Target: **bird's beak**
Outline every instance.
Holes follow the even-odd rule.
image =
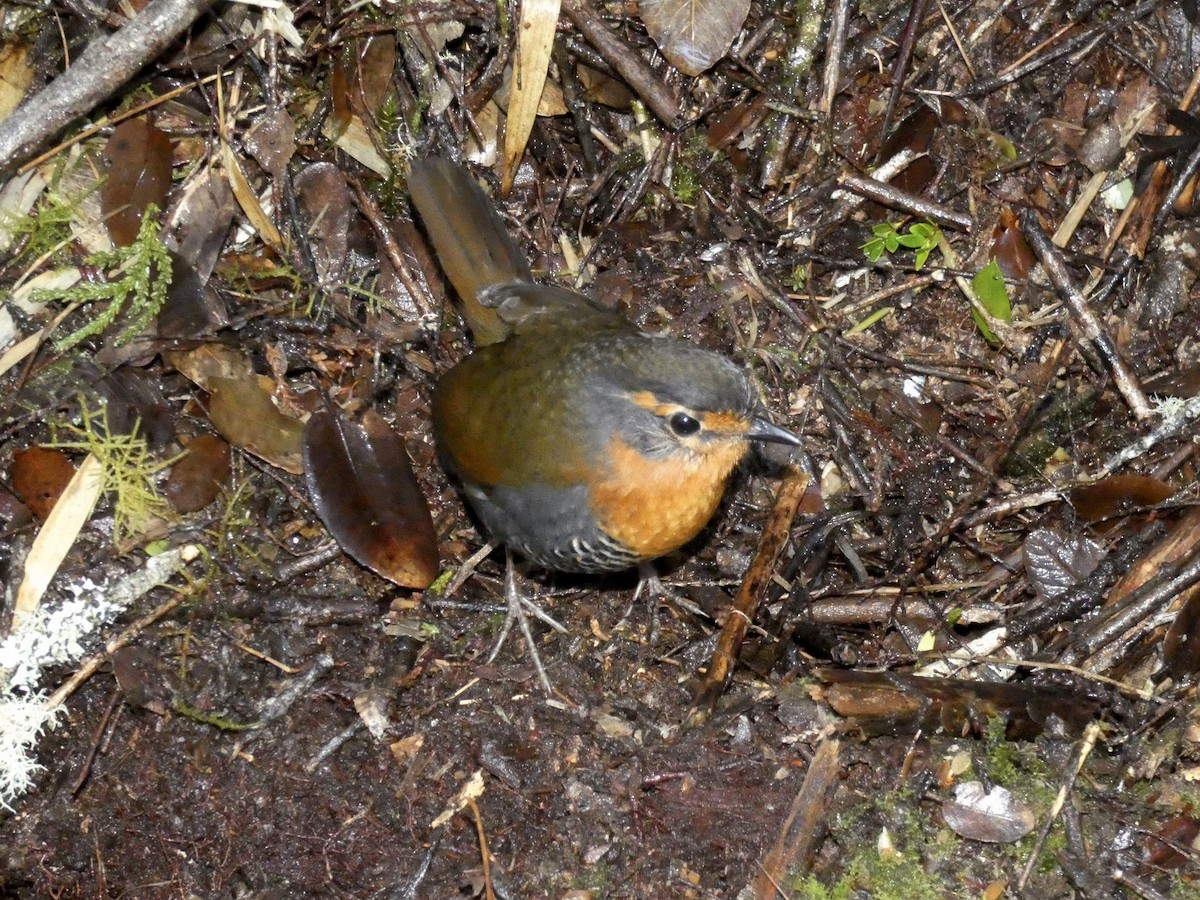
[[[749,439],[754,440],[797,446],[801,445],[801,440],[794,434],[772,423],[762,416],[756,416],[752,419],[750,427],[746,434]]]

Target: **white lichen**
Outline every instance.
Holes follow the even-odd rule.
[[[198,554],[198,548],[188,545],[149,558],[145,566],[101,586],[86,577],[65,589],[74,596],[54,605],[44,604],[24,618],[0,644],[0,805],[10,809],[11,802],[30,788],[33,776],[41,767],[33,756],[41,731],[52,726],[63,710],[51,706],[40,689],[43,673],[49,668],[79,662],[100,630],[110,623],[136,599],[171,577]]]

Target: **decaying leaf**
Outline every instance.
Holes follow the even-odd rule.
[[[163,488],[164,494],[174,510],[180,513],[190,513],[202,509],[215,500],[221,489],[229,480],[231,473],[231,456],[229,444],[218,436],[205,434],[197,436],[186,445],[184,457],[173,466]]]
[[[310,245],[318,273],[323,283],[335,282],[343,278],[350,263],[351,230],[360,217],[344,173],[335,165],[325,162],[316,162],[304,168],[294,179],[296,194],[301,213],[306,221]]]
[[[250,358],[240,351],[224,344],[210,343],[185,351],[173,351],[166,354],[168,361],[187,378],[204,389],[209,389],[210,379],[215,377],[236,378],[250,378],[255,372]]]
[[[372,115],[378,112],[391,88],[397,57],[397,46],[395,33],[385,33],[371,36],[359,42],[357,49],[357,60],[352,76],[352,99],[360,102],[365,112]]]
[[[301,448],[304,426],[299,420],[283,413],[271,400],[273,382],[263,375],[247,378],[212,377],[207,380],[210,393],[209,416],[216,430],[232,444],[292,474],[300,474],[304,472]]]
[[[29,44],[16,40],[9,39],[0,50],[0,121],[6,119],[17,107],[23,99],[36,74],[30,52],[31,48]]]
[[[235,212],[235,203],[232,190],[227,180],[211,167],[205,167],[187,181],[163,225],[163,239],[166,246],[194,269],[202,282],[207,282],[212,273],[229,232]]]
[[[242,139],[243,146],[267,173],[276,178],[282,177],[295,151],[295,122],[284,108],[269,109],[256,119]]]
[[[304,468],[312,501],[326,527],[349,555],[378,574],[402,586],[424,590],[438,574],[438,555],[431,514],[414,476],[403,441],[378,414],[368,410],[360,426],[347,421],[338,411],[313,414],[304,432]]]
[[[39,519],[46,520],[55,504],[75,474],[76,469],[64,452],[58,449],[36,446],[17,452],[14,456],[12,471],[12,486],[14,491]]]
[[[942,811],[947,826],[962,838],[991,843],[1013,843],[1032,831],[1036,823],[1036,818],[1031,808],[1002,786],[994,785],[988,790],[978,781],[957,784],[953,800],[943,803]]]
[[[1151,507],[1170,498],[1175,491],[1169,484],[1153,477],[1140,475],[1114,475],[1074,489],[1070,493],[1070,499],[1080,517],[1089,522],[1095,522],[1115,516],[1124,515],[1141,508]]]
[[[1053,599],[1085,579],[1106,555],[1104,548],[1096,542],[1082,534],[1069,534],[1053,529],[1038,529],[1027,537],[1023,548],[1026,572],[1030,585],[1042,600]]]
[[[672,65],[689,76],[696,76],[707,70],[727,53],[735,37],[745,21],[750,5],[749,0],[641,0],[639,12],[649,34]]]
[[[171,142],[165,134],[144,118],[126,120],[114,130],[103,151],[103,159],[108,174],[100,190],[101,204],[107,230],[114,246],[130,246],[137,238],[144,212],[152,204],[160,210],[165,209],[171,181],[172,151]]]

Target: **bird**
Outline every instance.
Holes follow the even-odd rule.
[[[409,195],[441,267],[458,294],[476,349],[439,377],[432,397],[432,431],[443,467],[456,479],[486,534],[505,547],[507,616],[491,658],[496,656],[514,621],[521,626],[545,691],[553,690],[533,643],[525,613],[527,602],[516,588],[512,553],[548,570],[593,575],[639,567],[645,577],[654,575],[652,561],[685,546],[707,525],[719,505],[729,478],[754,441],[799,446],[798,436],[771,422],[747,373],[726,356],[679,339],[642,333],[630,321],[573,290],[534,282],[528,260],[516,245],[488,196],[466,167],[438,156],[414,160],[408,180]]]

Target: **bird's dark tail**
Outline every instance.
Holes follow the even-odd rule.
[[[494,343],[508,336],[509,328],[498,317],[495,310],[479,303],[479,292],[489,286],[514,282],[530,282],[532,278],[528,261],[510,237],[492,202],[465,167],[439,157],[414,161],[408,183],[410,195],[443,269],[463,302],[463,313],[477,345]]]

